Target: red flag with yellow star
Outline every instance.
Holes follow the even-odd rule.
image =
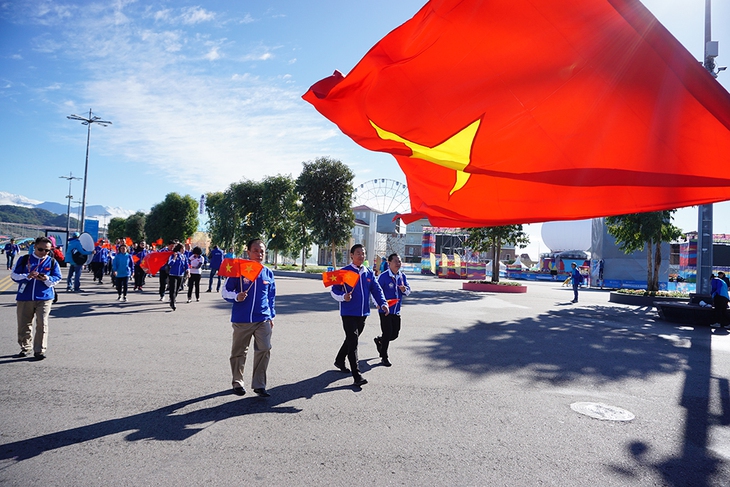
[[[335,270],[336,271],[324,272],[322,275],[324,286],[327,287],[334,285],[341,285],[346,284],[353,288],[356,285],[359,279],[359,274],[355,272],[343,269]]]
[[[237,258],[226,258],[222,262],[218,272],[221,277],[244,277],[253,282],[258,276],[263,268],[262,264],[258,262],[250,260]]]
[[[676,208],[730,199],[730,95],[638,0],[512,0],[508,2],[473,0],[431,0],[411,19],[378,42],[346,77],[337,72],[312,86],[303,97],[363,148],[393,154],[407,178],[412,213],[403,218],[407,222],[426,216],[433,225],[471,227],[587,218]]]
[[[169,251],[163,251],[161,252],[152,252],[147,254],[140,265],[143,270],[147,273],[152,275],[157,274],[162,266],[164,266],[168,261],[173,252]]]

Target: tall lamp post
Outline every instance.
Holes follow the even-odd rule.
[[[711,277],[713,265],[713,204],[707,204],[699,206],[698,215],[697,264],[696,287],[697,294],[706,295],[711,295]],[[727,67],[716,67],[714,60],[718,55],[718,41],[711,41],[711,0],[705,0],[704,51],[703,66],[715,79],[719,73]]]
[[[68,119],[81,121],[82,125],[87,125],[87,141],[85,165],[82,201],[82,206],[80,228],[80,232],[84,232],[86,197],[87,191],[88,171],[89,149],[91,124],[97,123],[102,126],[106,126],[112,124],[112,122],[103,120],[100,117],[92,116],[92,111],[90,108],[88,117],[83,117],[73,114],[67,117]]]
[[[65,197],[68,199],[67,212],[66,236],[67,240],[68,238],[70,227],[70,211],[71,201],[73,197],[71,191],[71,185],[73,180],[80,180],[83,178],[73,177],[71,172],[70,172],[69,176],[60,176],[59,178],[65,179],[69,181],[69,188],[68,195]]]

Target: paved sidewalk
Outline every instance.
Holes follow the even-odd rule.
[[[40,362],[11,358],[16,353],[14,288],[0,294],[0,484],[36,486],[325,485],[621,486],[730,486],[730,337],[725,330],[685,327],[659,321],[654,310],[609,304],[607,291],[582,291],[578,304],[569,304],[573,292],[557,283],[528,283],[528,294],[482,294],[461,291],[459,281],[412,276],[413,294],[404,301],[402,334],[390,347],[391,368],[380,366],[372,338],[379,334],[378,316],[369,317],[360,345],[361,367],[370,384],[353,389],[351,376],[336,371],[331,364],[344,337],[336,304],[319,280],[277,277],[278,297],[268,389],[272,397],[236,396],[230,392],[230,308],[216,293],[202,293],[201,302],[186,304],[183,297],[175,313],[153,293],[157,279],[150,279],[145,293],[129,293],[129,303],[118,303],[110,284],[97,285],[84,273],[81,293],[61,292],[51,318],[48,358]],[[577,402],[599,403],[632,412],[635,418],[624,422],[597,420],[570,409]]]

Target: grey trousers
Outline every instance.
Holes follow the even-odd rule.
[[[33,301],[16,301],[17,307],[18,343],[23,351],[29,352],[32,346],[34,353],[45,353],[47,348],[48,332],[48,322],[53,300],[35,300]],[[36,324],[35,338],[32,332],[34,317]]]

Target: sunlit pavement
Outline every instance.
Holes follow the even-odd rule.
[[[268,381],[269,398],[258,398],[249,390],[243,398],[230,393],[230,307],[215,293],[201,293],[201,301],[187,304],[181,295],[175,312],[156,295],[157,279],[149,279],[144,293],[129,291],[129,302],[119,303],[109,283],[97,285],[84,273],[81,293],[60,293],[51,318],[48,358],[41,362],[11,357],[16,353],[14,289],[0,293],[0,377],[3,389],[0,404],[0,485],[390,485],[721,486],[730,485],[730,337],[725,330],[686,327],[660,321],[653,310],[609,303],[607,291],[581,291],[579,303],[571,305],[572,291],[558,283],[528,283],[527,294],[491,294],[460,291],[461,281],[410,276],[413,294],[404,301],[402,334],[390,347],[391,368],[380,365],[372,338],[380,334],[377,315],[370,316],[360,342],[360,368],[369,383],[360,389],[352,386],[352,377],[335,370],[331,364],[344,336],[335,302],[319,280],[278,277],[277,313]],[[629,421],[598,420],[570,409],[577,403],[589,403],[598,412],[625,411],[634,417]]]

